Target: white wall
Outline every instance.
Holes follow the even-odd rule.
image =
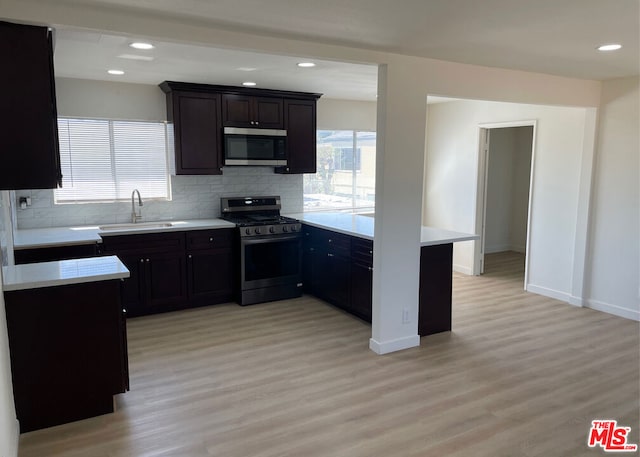
[[[376,102],[343,100],[320,98],[317,104],[317,128],[324,130],[347,130],[376,131],[376,114],[377,107]]]
[[[465,232],[475,232],[475,197],[477,180],[479,124],[531,120],[537,120],[531,227],[531,250],[529,254],[529,290],[568,301],[571,294],[576,227],[586,110],[581,108],[558,107],[479,101],[456,101],[429,105],[427,128],[427,156],[425,162],[425,175],[426,179],[423,218],[424,224]],[[454,265],[461,271],[471,271],[473,264],[473,242],[455,244],[454,249]]]
[[[640,123],[639,106],[640,102],[639,81],[638,77],[604,82],[600,116],[590,230],[591,234],[589,246],[590,267],[587,283],[587,306],[638,320],[640,319],[640,165],[640,146],[639,135]]]
[[[56,94],[58,114],[62,116],[77,117],[89,117],[113,119],[147,120],[154,121],[166,120],[166,100],[165,95],[158,86],[150,85],[63,78],[56,78]]]
[[[4,296],[2,290],[2,270],[0,267],[0,456],[5,457],[13,457],[17,456],[18,446],[18,437],[19,433],[14,404],[12,387],[10,361],[5,313]],[[7,236],[6,232],[10,231],[10,221],[6,216],[6,204],[8,200],[4,196],[9,192],[2,191],[3,197],[0,201],[0,239],[6,240]],[[0,265],[2,265],[4,260],[3,252],[6,253],[6,249],[0,252]]]
[[[533,127],[510,127],[490,129],[490,145],[487,188],[487,200],[485,238],[485,253],[508,251],[525,252],[531,152],[531,146]]]

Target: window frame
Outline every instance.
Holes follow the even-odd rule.
[[[169,134],[170,126],[168,122],[163,120],[116,119],[112,118],[91,117],[81,116],[58,116],[57,120],[59,129],[60,130],[59,120],[70,121],[87,121],[106,122],[108,126],[108,135],[109,139],[108,144],[109,152],[110,172],[116,198],[89,198],[83,199],[73,198],[61,198],[58,193],[63,192],[65,179],[64,174],[62,179],[63,187],[54,189],[53,201],[54,205],[86,204],[99,203],[117,203],[130,201],[130,196],[123,195],[118,198],[118,189],[119,184],[117,168],[117,147],[114,134],[115,124],[120,123],[153,124],[157,126],[162,126],[163,138],[164,175],[166,179],[166,188],[163,196],[154,195],[150,197],[148,192],[144,200],[155,201],[172,201]],[[63,153],[61,145],[60,149],[61,157]]]
[[[310,212],[334,211],[345,212],[366,212],[374,210],[375,204],[375,190],[374,193],[374,201],[369,205],[357,205],[356,202],[363,200],[357,198],[358,178],[363,176],[363,167],[362,148],[358,140],[359,134],[373,134],[377,136],[376,130],[354,129],[318,129],[316,133],[317,142],[316,151],[316,155],[318,155],[319,148],[323,145],[322,140],[328,136],[338,133],[350,133],[351,139],[351,146],[339,146],[333,147],[330,156],[331,165],[327,170],[327,174],[333,179],[337,175],[351,174],[351,194],[346,198],[350,198],[351,202],[350,206],[333,206],[325,205],[317,207],[308,206],[303,202],[303,212]],[[355,152],[352,162],[352,168],[349,170],[341,167],[336,167],[336,159],[343,149],[350,149]],[[305,182],[303,185],[303,201],[305,201],[305,196],[310,194],[305,192],[304,188],[308,185],[314,184]],[[317,156],[318,169],[315,174],[310,174],[310,176],[317,176],[321,165],[321,162]],[[340,196],[340,194],[327,194],[327,196]],[[332,133],[325,136],[320,136],[328,131]],[[375,183],[375,171],[373,177]],[[303,179],[307,180],[307,174]]]

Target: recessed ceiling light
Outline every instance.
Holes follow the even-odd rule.
[[[307,68],[315,67],[316,65],[315,63],[311,62],[301,62],[297,64],[298,67]]]
[[[121,70],[111,69],[107,71],[107,72],[112,75],[124,75],[125,72]]]
[[[243,82],[242,85],[245,86],[254,86],[258,85],[254,82],[246,81],[248,82]]]
[[[129,45],[130,47],[141,50],[149,50],[154,48],[154,45],[150,44],[151,43],[139,42],[134,42]]]
[[[620,49],[622,46],[622,45],[615,43],[611,43],[613,44],[608,44],[599,46],[597,49],[600,51],[612,51]]]
[[[238,68],[235,69],[241,71],[249,72],[257,70],[257,68],[251,67],[240,67]]]

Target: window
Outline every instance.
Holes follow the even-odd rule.
[[[318,130],[317,135],[317,173],[304,175],[304,211],[339,209],[348,210],[373,208],[375,203],[375,166],[376,132],[360,132],[349,130]]]
[[[137,188],[146,199],[169,199],[169,181],[167,167],[167,139],[165,123],[159,122],[58,118],[58,124],[61,167],[63,176],[62,188],[54,190],[55,203],[89,202],[110,202],[130,199],[132,190]]]
[[[355,156],[353,151],[354,151],[353,147],[346,148],[337,148],[335,151],[335,159],[334,157],[335,170],[344,171],[360,171],[360,160],[361,152],[360,148],[356,149]]]

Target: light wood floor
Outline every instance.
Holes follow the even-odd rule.
[[[117,413],[22,435],[20,445],[20,457],[169,457],[215,456],[224,457],[356,457],[593,456],[605,453],[585,446],[591,419],[617,419],[620,424],[632,427],[630,442],[639,443],[639,323],[527,293],[522,290],[522,256],[511,254],[490,255],[484,277],[454,276],[454,332],[422,338],[421,347],[379,357],[368,349],[370,326],[311,297],[246,307],[230,304],[134,319],[129,322],[131,391],[117,398]]]

